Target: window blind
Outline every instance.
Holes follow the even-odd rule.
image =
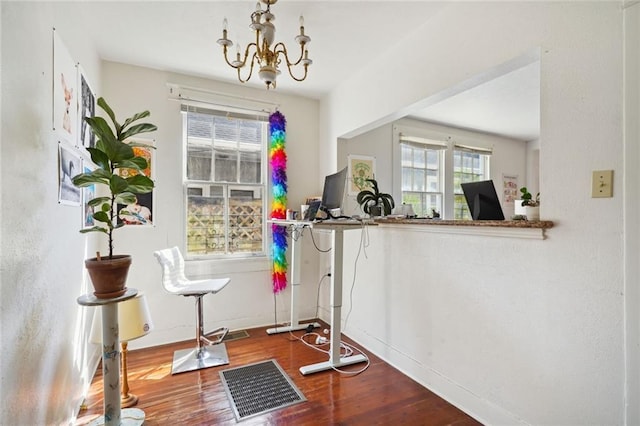
[[[263,111],[249,111],[243,112],[220,110],[187,104],[183,103],[181,106],[181,111],[186,112],[228,118],[233,118],[242,120],[259,121],[268,121],[268,114]]]
[[[458,144],[454,144],[454,149],[458,151],[460,151],[478,154],[485,155],[492,155],[492,149],[490,148],[485,148],[475,147],[464,145]]]
[[[181,110],[187,114],[187,136],[189,141],[203,140],[228,141],[236,141],[242,143],[255,145],[259,147],[262,142],[263,127],[267,120],[267,116],[258,116],[231,112],[221,111],[188,105],[183,105]]]
[[[447,145],[445,142],[434,140],[413,136],[405,135],[400,132],[400,136],[399,140],[401,144],[413,147],[418,149],[422,149],[443,150],[447,149]]]

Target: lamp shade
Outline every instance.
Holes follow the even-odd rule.
[[[136,296],[118,304],[119,341],[126,342],[145,336],[153,329],[153,324],[145,296],[143,293],[138,293]],[[90,340],[95,343],[102,344],[102,322],[100,313],[98,309],[95,309]]]

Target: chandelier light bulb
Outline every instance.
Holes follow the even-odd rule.
[[[223,20],[223,30],[226,31],[228,30],[228,21],[226,17]]]
[[[299,23],[300,27],[304,27],[304,18],[302,14],[301,14],[299,18]]]

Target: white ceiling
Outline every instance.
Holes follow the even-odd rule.
[[[252,39],[252,32],[248,27],[250,14],[254,10],[256,1],[235,0],[231,1],[205,1],[77,2],[73,8],[82,36],[95,46],[101,59],[236,83],[236,72],[223,61],[222,48],[215,42],[222,35],[222,21],[225,16],[229,23],[229,38],[246,46]],[[329,0],[303,1],[281,0],[271,7],[277,29],[276,41],[283,41],[293,52],[296,44],[293,40],[298,31],[298,16],[303,13],[305,20],[305,32],[313,39],[309,46],[310,58],[314,61],[304,82],[295,82],[284,72],[279,76],[277,90],[318,99],[338,84],[345,75],[367,65],[377,54],[393,48],[407,31],[429,23],[430,18],[447,6],[447,2],[421,1],[345,1]],[[528,140],[537,138],[539,99],[539,78],[535,78],[533,69],[523,69],[505,77],[459,94],[414,115],[423,119]],[[256,74],[246,85],[264,88]]]
[[[490,133],[526,141],[539,139],[540,106],[540,71],[539,62],[534,62],[530,64],[450,97],[429,107],[412,113],[411,117],[422,120]]]

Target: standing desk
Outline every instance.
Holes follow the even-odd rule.
[[[301,243],[300,238],[302,231],[305,227],[311,227],[314,223],[309,221],[287,220],[272,219],[267,222],[281,226],[290,226],[294,232],[299,232],[300,236],[296,238],[292,235],[291,242],[291,277],[290,281],[291,285],[291,316],[290,325],[287,326],[277,327],[267,329],[267,334],[273,334],[306,329],[310,324],[315,328],[320,327],[319,323],[315,322],[307,324],[300,324],[298,316],[298,294],[301,280],[300,276],[301,264]]]
[[[276,224],[306,226],[312,228],[331,231],[332,239],[331,268],[331,326],[329,360],[318,363],[300,367],[300,373],[306,375],[339,367],[368,361],[366,357],[360,354],[345,357],[341,357],[341,320],[342,302],[343,252],[344,230],[362,229],[363,223],[356,220],[329,220],[318,222],[274,220],[270,222]],[[292,319],[293,317],[293,306],[295,302],[293,295],[293,284],[292,287]],[[292,250],[296,248],[294,239]],[[294,270],[292,265],[292,276],[294,276]],[[299,251],[297,259],[299,267]],[[299,283],[299,270],[298,273],[298,285]],[[307,328],[303,325],[300,329]]]

